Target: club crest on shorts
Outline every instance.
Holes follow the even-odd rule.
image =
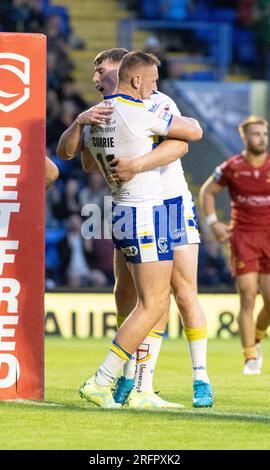
[[[168,251],[168,242],[166,238],[159,238],[157,243],[159,250],[159,252],[163,253],[167,253]]]
[[[245,265],[244,261],[240,260],[238,261],[237,262],[237,267],[238,269],[242,269],[246,266]]]

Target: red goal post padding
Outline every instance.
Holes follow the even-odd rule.
[[[0,33],[0,399],[27,399],[42,400],[44,396],[44,231],[45,191],[45,130],[46,108],[45,104],[46,88],[46,37],[40,34],[32,34]]]

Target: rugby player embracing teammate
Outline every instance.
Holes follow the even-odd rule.
[[[113,171],[119,173],[122,180],[129,180],[137,173],[164,165],[161,169],[161,179],[163,190],[162,198],[167,200],[167,206],[177,201],[182,220],[181,235],[178,239],[178,245],[174,253],[172,285],[176,301],[181,312],[189,345],[193,368],[194,390],[193,406],[212,406],[212,392],[206,369],[206,354],[207,338],[205,317],[198,302],[197,293],[197,260],[199,239],[194,204],[186,183],[179,157],[186,153],[186,149],[179,146],[181,142],[166,140],[150,153],[133,160],[122,158],[113,162]],[[130,395],[129,406],[137,408],[162,408],[170,405],[152,392],[153,374],[167,321],[167,311],[163,318],[146,337],[137,352],[138,363],[134,389]],[[121,250],[115,249],[115,275],[116,279],[115,292],[119,327],[137,303],[137,295],[132,277],[128,269]],[[121,58],[128,53],[125,49],[113,49],[99,54],[94,61],[95,69],[94,79],[97,89],[103,94],[107,95],[113,92],[117,83],[117,72]],[[62,136],[59,143],[58,151],[61,158],[73,158],[80,147],[78,137],[82,135],[83,125],[90,124],[93,114],[93,107],[80,115],[77,120]],[[125,402],[134,384],[135,360],[130,359],[125,367],[123,376],[118,380],[114,396],[117,401],[121,403]],[[158,92],[151,94],[149,106],[152,111],[157,111],[161,115],[170,112],[181,115],[175,104],[168,96]],[[85,171],[91,171],[92,164],[87,162],[87,149],[85,146],[83,163]],[[192,140],[189,135],[185,133],[184,140]],[[99,121],[106,120],[108,116],[103,116]],[[196,134],[198,139],[198,128],[194,127]],[[107,110],[109,114],[109,105]]]
[[[214,172],[202,186],[200,194],[202,207],[206,216],[206,220],[217,240],[223,242],[229,240],[232,274],[235,279],[240,298],[240,310],[238,318],[239,330],[245,360],[243,371],[245,375],[260,374],[262,365],[262,354],[260,342],[266,334],[266,330],[270,323],[270,156],[267,152],[268,144],[268,123],[263,117],[250,116],[238,126],[245,148],[243,152],[230,158],[216,168]],[[230,227],[218,220],[215,210],[215,197],[226,185],[228,188],[231,200],[231,222]],[[264,303],[255,323],[253,317],[255,302],[258,289],[262,295]]]

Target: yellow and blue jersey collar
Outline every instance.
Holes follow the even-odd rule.
[[[108,95],[104,96],[104,100],[111,99],[117,99],[117,101],[133,105],[138,106],[144,106],[144,104],[142,100],[139,100],[132,97],[128,95],[118,93],[120,94],[116,94]]]

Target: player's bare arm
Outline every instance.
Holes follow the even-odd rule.
[[[200,191],[200,203],[204,213],[206,217],[206,223],[210,226],[213,233],[216,239],[221,242],[224,242],[229,239],[231,230],[229,226],[218,220],[215,209],[215,196],[222,190],[222,186],[218,184],[212,175],[207,180],[203,185]]]
[[[119,178],[120,181],[129,181],[138,173],[151,170],[158,167],[164,166],[186,155],[188,151],[188,146],[187,142],[171,139],[167,139],[150,152],[134,159],[125,158],[115,159],[111,162],[112,174]]]
[[[46,156],[45,167],[46,186],[46,189],[50,186],[58,179],[59,175],[59,171],[56,165],[47,157]]]
[[[203,135],[203,131],[200,125],[196,119],[180,116],[173,116],[172,121],[169,127],[167,136],[173,138],[181,140],[190,141],[196,141],[201,139]]]
[[[79,115],[71,125],[61,136],[56,150],[57,154],[61,159],[66,160],[71,160],[82,150],[83,130],[85,125],[92,125],[108,123],[113,112],[113,107],[109,104],[105,105],[101,103],[90,108]]]

